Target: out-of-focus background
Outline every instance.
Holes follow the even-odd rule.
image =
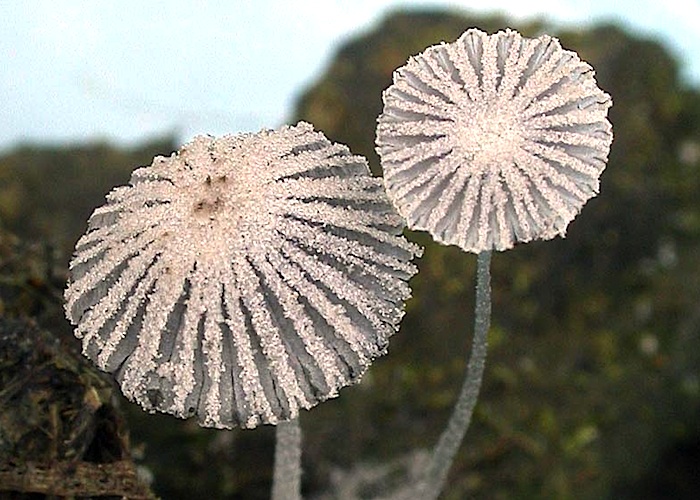
[[[692,499],[700,497],[700,33],[700,4],[694,0],[543,1],[454,2],[332,1],[258,2],[4,2],[0,4],[0,342],[21,330],[25,340],[37,330],[49,331],[69,351],[80,350],[60,307],[70,253],[90,214],[112,187],[126,183],[134,167],[149,164],[154,154],[169,154],[195,134],[253,131],[303,119],[368,158],[375,174],[381,173],[373,146],[375,119],[381,111],[381,91],[390,84],[393,70],[430,44],[453,40],[471,26],[491,32],[510,26],[528,37],[548,32],[595,67],[599,85],[614,98],[610,116],[616,134],[600,193],[571,225],[566,239],[531,243],[493,256],[493,326],[483,393],[443,498],[539,498]],[[303,491],[308,498],[339,498],[337,491],[351,491],[359,498],[375,498],[392,480],[399,458],[410,464],[417,451],[432,447],[449,415],[463,376],[471,333],[475,256],[431,243],[425,234],[408,234],[426,247],[402,329],[392,340],[389,355],[378,360],[360,384],[301,416],[305,435]],[[148,415],[121,398],[113,421],[143,474],[161,498],[267,498],[271,476],[274,429],[213,431],[164,415]],[[7,417],[19,391],[9,369],[0,375],[0,492],[9,457],[22,451],[17,419]],[[94,458],[103,427],[80,425],[86,455]],[[46,394],[24,400],[33,409],[51,398]],[[44,450],[54,460],[68,459],[58,449]],[[70,418],[54,408],[50,423]]]

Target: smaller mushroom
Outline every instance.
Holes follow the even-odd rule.
[[[575,52],[564,50],[557,39],[544,35],[534,39],[523,38],[515,31],[507,30],[491,35],[471,28],[453,43],[433,46],[411,59],[394,73],[394,83],[383,93],[384,109],[378,120],[376,147],[381,159],[388,196],[407,221],[409,228],[428,231],[440,243],[457,245],[465,251],[508,250],[516,243],[565,235],[566,228],[587,201],[599,192],[599,177],[604,169],[612,139],[612,128],[605,115],[612,103],[610,97],[598,88],[591,66],[580,60]]]
[[[485,362],[491,310],[490,285],[491,250],[508,250],[518,242],[565,236],[566,228],[587,201],[599,192],[599,178],[606,165],[613,132],[606,115],[612,103],[609,95],[598,88],[592,68],[574,52],[563,49],[557,39],[545,35],[530,40],[509,29],[492,35],[471,28],[453,43],[431,46],[395,71],[393,84],[383,93],[384,109],[378,120],[376,144],[382,165],[387,193],[411,229],[427,231],[440,243],[457,245],[464,250],[478,254],[474,336],[466,378],[452,416],[433,453],[432,460],[418,489],[420,498],[437,499],[470,422],[479,393]]]

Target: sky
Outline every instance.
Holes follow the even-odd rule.
[[[700,87],[700,0],[480,0],[407,2],[387,0],[332,0],[142,1],[0,0],[0,152],[26,142],[53,144],[106,140],[125,146],[173,133],[181,142],[201,133],[217,135],[272,128],[287,122],[296,98],[323,73],[338,46],[350,37],[372,28],[389,10],[398,8],[439,7],[479,14],[503,13],[518,22],[538,17],[567,28],[584,28],[599,21],[617,21],[639,34],[659,38],[684,65],[683,75],[689,84]]]

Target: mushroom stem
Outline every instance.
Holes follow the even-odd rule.
[[[276,427],[276,440],[272,494],[272,500],[301,500],[301,430],[298,418],[289,421],[279,423]]]
[[[487,337],[490,324],[491,309],[490,272],[491,251],[484,251],[478,254],[477,264],[474,333],[471,352],[468,364],[466,377],[452,415],[433,452],[430,465],[427,469],[421,485],[422,494],[418,497],[425,499],[436,499],[444,487],[448,473],[470,423],[474,408],[477,401],[482,381],[487,351]]]

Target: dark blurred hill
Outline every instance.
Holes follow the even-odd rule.
[[[686,87],[678,76],[681,65],[662,44],[610,25],[565,32],[541,22],[515,24],[502,17],[477,17],[446,11],[398,11],[386,16],[376,27],[343,43],[323,76],[300,96],[292,119],[309,121],[333,139],[368,157],[376,174],[380,170],[374,150],[374,125],[382,108],[381,93],[391,82],[392,71],[430,44],[453,40],[471,26],[492,32],[509,26],[530,37],[546,31],[594,66],[600,86],[614,97],[611,112],[615,138],[599,196],[590,201],[570,227],[567,238],[527,244],[493,257],[493,324],[483,394],[444,498],[687,499],[699,497],[698,453],[700,443],[700,89]],[[326,488],[333,468],[349,469],[360,462],[382,462],[433,445],[449,415],[463,377],[472,327],[474,256],[431,243],[425,233],[408,235],[427,247],[412,284],[415,293],[400,332],[392,339],[389,356],[379,360],[360,384],[301,417],[304,430],[304,489],[309,498]],[[101,145],[69,149],[21,147],[0,159],[0,225],[29,242],[45,242],[61,249],[55,266],[64,266],[91,212],[113,186],[127,183],[130,170],[174,149],[173,140],[165,139],[128,152]],[[155,491],[165,498],[265,498],[269,490],[273,430],[218,432],[130,407],[133,443],[145,443],[145,462],[155,475]],[[24,261],[23,244],[0,230],[0,269],[6,283],[21,283],[21,288],[1,288],[13,292],[12,312],[44,295],[60,301],[60,292],[35,295],[37,266]],[[25,257],[41,262],[43,253],[35,249]],[[50,273],[54,283],[65,268]]]
[[[697,447],[700,442],[700,148],[700,91],[684,86],[679,76],[680,64],[661,43],[632,34],[613,24],[566,32],[537,22],[517,26],[500,17],[479,18],[445,12],[398,11],[386,17],[377,27],[343,44],[323,75],[299,99],[293,120],[309,120],[333,139],[368,157],[374,172],[381,172],[374,148],[375,121],[382,108],[381,93],[391,83],[392,71],[429,45],[454,39],[472,26],[491,33],[509,26],[530,37],[545,32],[560,38],[564,47],[576,51],[595,68],[599,85],[614,98],[610,116],[615,136],[608,167],[601,180],[601,195],[589,202],[563,239],[528,244],[493,257],[494,300],[492,341],[484,391],[446,498],[692,498],[700,493],[697,477],[697,451],[686,456],[686,476],[682,475],[683,451],[679,451],[674,471],[662,469],[660,454]],[[357,454],[382,459],[414,446],[431,446],[447,418],[462,379],[471,326],[474,257],[430,242],[424,233],[410,236],[427,246],[414,286],[415,298],[388,357],[372,370],[373,385],[354,400],[355,395],[339,398],[348,441],[361,444],[337,450],[334,458],[318,443],[326,458],[350,465]],[[317,412],[333,411],[328,404]],[[403,440],[386,439],[399,434]]]

